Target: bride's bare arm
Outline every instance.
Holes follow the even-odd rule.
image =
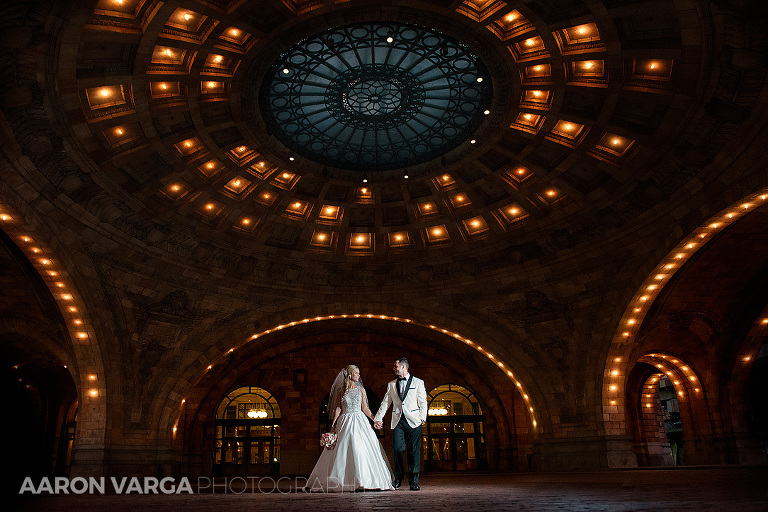
[[[374,417],[372,413],[369,408],[367,401],[367,397],[365,389],[361,386],[362,396],[362,403],[361,407],[363,412],[367,417],[373,421]]]
[[[339,407],[337,407],[334,414],[334,418],[331,427],[331,429],[334,430],[335,428],[336,423],[341,413],[341,408]]]

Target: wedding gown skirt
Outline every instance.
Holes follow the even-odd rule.
[[[390,468],[383,449],[361,408],[362,394],[358,387],[349,391],[341,401],[342,413],[337,421],[337,443],[332,449],[324,449],[308,480],[307,489],[311,491],[338,492],[348,492],[365,489],[393,490]]]

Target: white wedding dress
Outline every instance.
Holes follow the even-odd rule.
[[[310,491],[337,492],[349,492],[357,490],[394,490],[390,468],[383,449],[361,407],[362,401],[362,393],[359,387],[349,390],[341,401],[341,414],[338,419],[336,429],[338,436],[336,444],[332,449],[324,449],[309,478],[306,488]]]

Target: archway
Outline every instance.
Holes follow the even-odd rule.
[[[457,384],[444,384],[433,389],[428,394],[429,405],[427,423],[422,442],[422,455],[426,470],[467,470],[488,468],[485,437],[485,424],[484,407],[470,390]]]
[[[280,430],[281,414],[276,399],[264,389],[253,386],[243,386],[232,391],[223,398],[216,410],[213,472],[215,476],[277,474],[279,470],[280,454]]]
[[[78,401],[75,383],[67,367],[58,359],[45,351],[33,340],[7,334],[0,337],[0,395],[3,401],[2,409],[6,411],[5,418],[0,424],[0,436],[5,446],[0,473],[4,489],[16,494],[24,477],[63,476],[68,475],[71,458]]]

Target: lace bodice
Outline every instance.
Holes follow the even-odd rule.
[[[349,390],[341,402],[341,408],[343,414],[350,413],[362,412],[361,403],[362,405],[362,394],[361,389],[359,387]]]

